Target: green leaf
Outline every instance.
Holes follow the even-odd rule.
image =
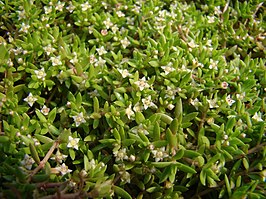
[[[153,137],[154,141],[160,140],[160,127],[158,122],[156,121],[154,126],[153,133]]]
[[[158,61],[150,61],[149,64],[153,67],[159,67],[159,65]]]
[[[184,153],[184,157],[193,158],[200,156],[202,155],[198,152],[193,150],[185,150]]]
[[[8,59],[9,55],[7,50],[3,44],[1,45],[0,46],[0,63],[4,63],[6,59],[7,60]]]
[[[9,141],[9,137],[7,136],[1,135],[0,138],[0,143],[4,143]]]
[[[242,161],[245,168],[247,171],[249,168],[249,164],[246,158],[243,158]]]
[[[112,132],[116,140],[120,142],[121,141],[121,137],[117,129],[116,128],[112,130]]]
[[[144,115],[140,112],[138,112],[140,111],[136,112],[136,120],[137,124],[140,124],[144,122],[145,120],[145,119]]]
[[[123,189],[115,185],[113,187],[114,191],[116,194],[124,199],[132,199],[131,195]]]
[[[75,151],[74,150],[70,148],[69,150],[69,154],[72,160],[75,160]]]
[[[176,164],[178,169],[186,173],[190,173],[193,174],[197,173],[195,169],[187,165],[177,162],[174,164]]]
[[[135,143],[135,140],[133,139],[125,139],[123,140],[122,141],[122,145],[126,147],[129,146],[130,146]]]
[[[229,180],[226,174],[225,175],[225,180],[224,178],[226,186],[229,197],[231,197],[232,192],[231,194],[231,188]]]
[[[207,164],[205,164],[203,168],[205,169],[206,168],[210,168],[214,163],[220,159],[221,155],[219,152],[218,154],[217,154],[210,159],[208,160]]]
[[[143,131],[138,131],[138,133],[139,137],[144,141],[142,142],[149,143],[149,139],[147,137],[144,133]]]
[[[217,181],[220,181],[219,177],[215,174],[211,168],[207,168],[209,169],[205,169],[205,171],[207,175],[208,176]]]
[[[166,133],[166,139],[170,146],[171,147],[173,147],[174,143],[173,141],[173,137],[177,138],[175,137],[177,136],[174,136],[169,128],[167,128]],[[177,141],[176,139],[175,141]]]
[[[31,178],[33,182],[36,182],[34,183],[39,182],[39,183],[42,182],[47,181],[49,179],[49,175],[45,174],[39,174],[32,176],[32,178]]]
[[[80,107],[82,103],[82,96],[80,92],[76,95],[76,103],[77,107]]]
[[[137,68],[137,63],[131,62],[133,61],[128,61],[128,63],[127,61],[128,65],[133,66],[131,67]]]
[[[181,125],[182,122],[182,118],[183,112],[182,101],[181,97],[178,97],[177,100],[174,112],[175,114],[175,119],[176,117]]]
[[[85,154],[84,156],[84,167],[85,171],[88,171],[89,169],[89,160],[87,156]]]
[[[51,123],[53,123],[55,119],[57,110],[56,107],[51,111],[50,112],[48,115],[48,121]]]
[[[49,137],[37,134],[34,135],[36,139],[39,139],[37,140],[43,143],[50,143],[54,141],[50,138]]]
[[[22,84],[18,85],[13,88],[13,92],[16,93],[23,90],[25,88],[25,84]]]
[[[46,123],[47,121],[47,120],[43,114],[37,109],[35,110],[36,114],[42,123]]]
[[[55,126],[51,125],[50,124],[48,128],[50,132],[51,132],[55,135],[59,135],[60,133],[60,132]]]
[[[162,189],[159,187],[151,187],[146,190],[148,193],[151,193],[159,191]]]
[[[190,121],[196,118],[198,114],[198,112],[193,112],[188,114],[187,114],[183,117],[182,122],[185,123]]]
[[[98,113],[99,111],[99,102],[97,97],[94,97],[93,100],[93,104],[94,112]]]
[[[174,118],[171,123],[169,129],[170,127],[171,132],[174,134],[176,134],[178,130],[179,127],[179,123],[177,118]]]
[[[205,169],[202,169],[201,173],[200,174],[200,181],[203,186],[206,186],[206,174]]]
[[[161,121],[165,122],[167,124],[171,124],[171,123],[173,119],[169,116],[163,113],[156,113],[156,115],[160,116]]]
[[[174,155],[172,159],[174,160],[178,160],[182,158],[184,155],[185,150],[183,149],[179,149],[177,153]]]
[[[29,144],[31,154],[35,162],[38,164],[40,163],[40,159],[35,147],[36,146],[32,143]]]
[[[156,167],[159,168],[164,168],[170,165],[174,164],[174,162],[152,162],[151,164]]]

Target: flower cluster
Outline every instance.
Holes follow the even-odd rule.
[[[264,5],[262,0],[225,2],[209,1],[202,3],[191,1],[156,1],[152,0],[116,1],[64,1],[60,0],[44,1],[0,1],[0,33],[0,153],[3,157],[0,161],[0,179],[4,198],[22,197],[23,193],[38,198],[45,198],[56,194],[62,198],[82,197],[99,198],[150,198],[209,198],[214,196],[234,198],[243,198],[248,197],[263,198],[263,184],[265,180],[265,174],[263,166],[265,158],[265,78],[265,34]],[[10,183],[17,189],[15,194],[5,190]],[[33,193],[25,193],[26,189]]]

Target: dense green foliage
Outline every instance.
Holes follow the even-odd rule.
[[[265,56],[266,52],[266,25],[265,4],[263,0],[245,1],[222,1],[120,0],[91,1],[19,0],[15,1],[1,0],[0,6],[0,198],[139,198],[265,198],[266,164],[265,122],[266,84]]]

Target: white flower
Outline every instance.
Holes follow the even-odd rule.
[[[76,52],[72,53],[74,54],[74,57],[69,61],[73,64],[74,64],[78,63],[77,54]]]
[[[233,100],[230,96],[229,94],[226,98],[226,101],[229,106],[231,106],[234,102],[235,104],[235,100]]]
[[[34,158],[32,158],[27,154],[25,154],[24,158],[21,162],[21,165],[25,167],[26,169],[31,170],[32,166],[35,162],[33,159]]]
[[[194,42],[196,41],[192,40],[188,43],[189,47],[194,48],[198,47],[198,45]]]
[[[106,29],[108,29],[113,26],[113,24],[110,19],[111,18],[108,18],[104,21],[103,22],[106,27]]]
[[[90,169],[95,169],[96,167],[96,163],[94,159],[93,158],[90,162],[89,167],[90,165]]]
[[[192,60],[192,64],[198,67],[203,67],[204,65],[203,64],[199,62],[197,58],[195,58]]]
[[[107,53],[107,52],[103,46],[99,47],[101,48],[96,48],[97,51],[100,56]]]
[[[109,33],[108,32],[107,29],[102,29],[101,32],[102,35],[105,36]]]
[[[215,108],[220,107],[216,104],[216,100],[214,99],[209,99],[211,100],[207,100],[209,104],[209,108]]]
[[[209,23],[214,23],[215,21],[215,17],[213,16],[207,16],[208,22]]]
[[[78,145],[80,138],[74,138],[71,136],[69,136],[68,139],[68,143],[67,147],[69,148],[73,148],[77,150],[78,150]]]
[[[63,160],[65,160],[67,157],[67,155],[62,154],[58,149],[54,157],[51,157],[51,159],[56,161],[57,162],[61,164]]]
[[[18,15],[18,20],[20,20],[26,18],[26,14],[25,10],[20,10],[22,11],[17,11]]]
[[[61,73],[57,74],[56,78],[57,77],[61,84],[67,79],[66,77],[66,73],[64,71],[60,71],[60,72]]]
[[[227,140],[229,138],[227,134],[226,133],[223,137],[224,140]]]
[[[129,76],[130,74],[128,70],[126,69],[116,69],[119,71],[123,78],[125,78]]]
[[[123,12],[119,10],[119,11],[116,12],[117,16],[120,17],[124,17],[125,15]]]
[[[96,61],[95,66],[100,66],[100,67],[104,66],[104,65],[106,62],[106,60],[101,58],[100,56],[99,59]]]
[[[209,69],[213,69],[217,70],[218,68],[217,69],[218,61],[214,61],[213,59],[210,59],[210,62]]]
[[[57,50],[50,45],[52,44],[49,44],[43,48],[47,55],[49,55]]]
[[[156,162],[158,162],[162,160],[167,157],[168,157],[168,155],[165,150],[165,147],[160,147],[162,148],[157,148],[157,149],[150,151],[152,152]]]
[[[42,109],[41,108],[41,112],[44,114],[42,115],[48,115],[50,110],[51,109],[45,106],[47,105],[44,105]]]
[[[51,57],[50,59],[52,63],[53,66],[62,65],[61,58],[60,54],[59,56],[55,57]]]
[[[214,13],[217,15],[223,14],[222,13],[222,12],[220,8],[220,6],[216,6],[214,9]]]
[[[36,146],[40,145],[39,139],[38,141],[36,138],[33,138],[34,144]]]
[[[81,124],[86,122],[86,120],[85,120],[82,112],[80,113],[76,116],[72,116],[75,122],[76,127],[77,127]]]
[[[9,60],[7,62],[8,66],[12,67],[14,64],[11,59],[7,59]]]
[[[177,92],[181,92],[182,90],[183,89],[179,88],[174,89],[169,86],[167,86],[167,88],[165,98],[170,98],[174,100],[175,98],[175,96]]]
[[[149,133],[145,128],[146,127],[142,125],[144,124],[140,124],[137,126],[132,128],[131,131],[136,134],[138,134],[138,132],[141,132],[145,134],[146,135],[150,134]]]
[[[85,177],[88,175],[87,170],[86,172],[83,168],[80,172],[80,176]]]
[[[165,66],[161,66],[161,67],[164,71],[164,74],[167,75],[175,70],[173,67],[173,65],[171,61],[170,63]]]
[[[31,26],[27,25],[23,22],[21,25],[21,27],[19,31],[22,32],[27,33],[30,27]]]
[[[129,120],[133,114],[134,116],[134,110],[133,112],[131,107],[132,107],[131,103],[126,109],[125,112]]]
[[[142,109],[142,107],[138,101],[134,106],[133,109],[135,112],[140,112]]]
[[[145,76],[143,77],[139,80],[135,82],[134,83],[139,87],[140,91],[144,90],[145,88],[149,88],[149,85],[146,80]]]
[[[142,99],[142,104],[143,102],[144,108],[145,110],[150,107],[152,107],[156,108],[157,107],[151,100],[151,96],[147,96],[149,97]]]
[[[182,71],[191,72],[192,70],[188,68],[184,65],[182,65],[181,70]]]
[[[90,61],[88,61],[92,64],[96,62],[97,60],[95,56],[96,55],[90,55]]]
[[[69,6],[65,8],[71,13],[74,11],[75,7],[70,0]]]
[[[217,173],[223,168],[224,164],[223,163],[219,163],[219,161],[216,162],[216,163],[211,166],[211,169],[216,173]]]
[[[63,11],[63,10],[65,3],[65,2],[58,1],[56,6],[55,7],[56,10]]]
[[[115,23],[115,25],[111,27],[112,32],[115,33],[120,29],[118,27]]]
[[[242,100],[244,99],[246,95],[244,91],[243,93],[240,94],[236,94],[237,99]]]
[[[116,161],[120,161],[118,160],[123,161],[123,159],[127,160],[128,158],[126,151],[126,148],[124,148],[117,151],[114,151],[113,153],[116,158]]]
[[[64,162],[61,166],[57,167],[56,168],[57,171],[61,173],[61,175],[64,175],[73,171],[67,168],[69,167],[65,165],[65,164]]]
[[[82,11],[85,11],[91,8],[91,5],[87,2],[82,4],[81,3]]]
[[[45,15],[46,14],[48,14],[52,12],[52,6],[46,7],[48,6],[44,6]]]
[[[36,70],[34,71],[38,79],[40,79],[44,81],[45,79],[46,74],[44,68],[43,68],[39,70]]]
[[[199,103],[199,101],[196,97],[193,101],[191,98],[190,102],[196,109],[197,111],[198,109],[198,107],[202,105],[200,101]]]
[[[122,40],[121,41],[122,46],[125,50],[125,48],[128,48],[126,47],[130,45],[130,42],[126,37]]]
[[[258,114],[257,111],[252,118],[253,119],[258,122],[259,122],[263,121],[261,117],[261,113]]]
[[[140,11],[141,7],[136,5],[135,4],[133,9],[132,7],[132,11],[136,13],[140,13]]]
[[[221,88],[223,89],[227,89],[229,84],[228,83],[224,81],[224,82],[221,83]]]
[[[171,110],[175,107],[173,104],[168,104],[167,107],[170,111]]]
[[[129,158],[130,161],[133,162],[136,160],[136,156],[131,154]]]
[[[121,181],[126,183],[130,183],[130,174],[126,171],[120,171],[119,173],[121,176]]]
[[[89,34],[92,34],[94,29],[94,26],[92,25],[90,26],[88,26]]]
[[[30,94],[27,96],[28,97],[23,100],[26,101],[29,105],[30,106],[32,107],[35,102],[36,100],[37,102],[37,98],[33,97],[32,93],[28,93]]]

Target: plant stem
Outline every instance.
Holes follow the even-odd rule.
[[[88,196],[89,195],[82,192],[71,193],[65,194],[61,194],[60,192],[55,194],[42,197],[39,199],[61,199],[59,198],[64,199],[76,199],[87,198]]]
[[[46,163],[49,159],[53,153],[54,150],[58,147],[59,143],[59,141],[55,141],[50,149],[46,155],[43,159],[39,164],[38,167],[35,168],[31,174],[28,180],[30,182],[32,177],[40,170],[44,167]]]

